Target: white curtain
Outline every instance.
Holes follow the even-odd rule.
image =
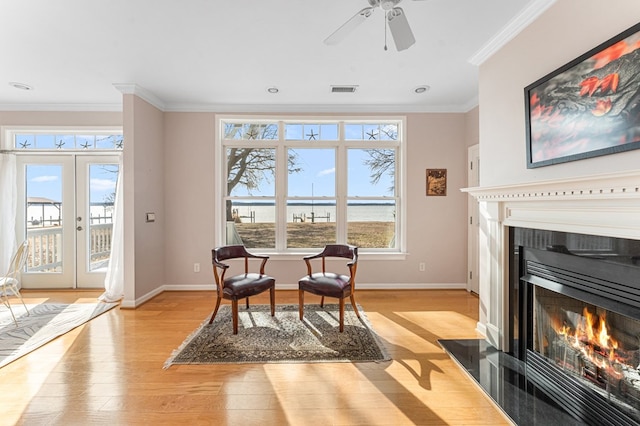
[[[109,265],[106,273],[105,282],[105,291],[98,299],[106,302],[114,302],[122,299],[124,295],[124,264],[123,247],[124,243],[123,222],[123,193],[122,189],[123,173],[123,162],[121,156],[119,162],[118,175],[116,187],[112,225],[111,251]]]
[[[15,226],[17,206],[16,167],[16,154],[0,153],[0,194],[3,194],[0,198],[0,274],[6,273],[11,259],[17,246],[16,241],[16,231]]]

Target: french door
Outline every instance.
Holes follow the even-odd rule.
[[[68,154],[64,155],[24,155],[18,157],[17,179],[18,185],[18,207],[17,234],[29,240],[29,255],[21,283],[24,288],[103,288],[111,247],[111,235],[116,183],[119,173],[118,156]]]

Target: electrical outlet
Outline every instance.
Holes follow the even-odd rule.
[[[198,263],[194,263],[194,267],[193,268],[194,272],[198,273],[199,271],[200,273],[200,264]]]
[[[420,262],[419,265],[419,271],[424,272],[426,268],[426,266],[425,262]]]

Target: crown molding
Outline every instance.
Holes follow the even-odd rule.
[[[327,112],[334,113],[462,113],[467,112],[477,105],[477,100],[464,105],[447,105],[437,106],[415,105],[393,105],[371,104],[262,104],[167,104],[164,111],[169,112],[205,112],[228,113],[284,113],[294,112],[323,113]],[[469,104],[474,104],[470,109]]]
[[[534,0],[518,15],[513,18],[505,27],[493,37],[478,51],[472,56],[467,61],[473,65],[479,66],[521,32],[525,28],[528,26],[558,0]]]
[[[124,95],[127,94],[131,94],[136,96],[144,100],[152,105],[161,111],[165,111],[166,107],[164,102],[158,97],[150,91],[137,84],[133,83],[114,83],[113,86]]]

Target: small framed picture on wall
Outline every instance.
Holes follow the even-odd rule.
[[[446,196],[447,188],[447,169],[426,169],[426,196]]]

